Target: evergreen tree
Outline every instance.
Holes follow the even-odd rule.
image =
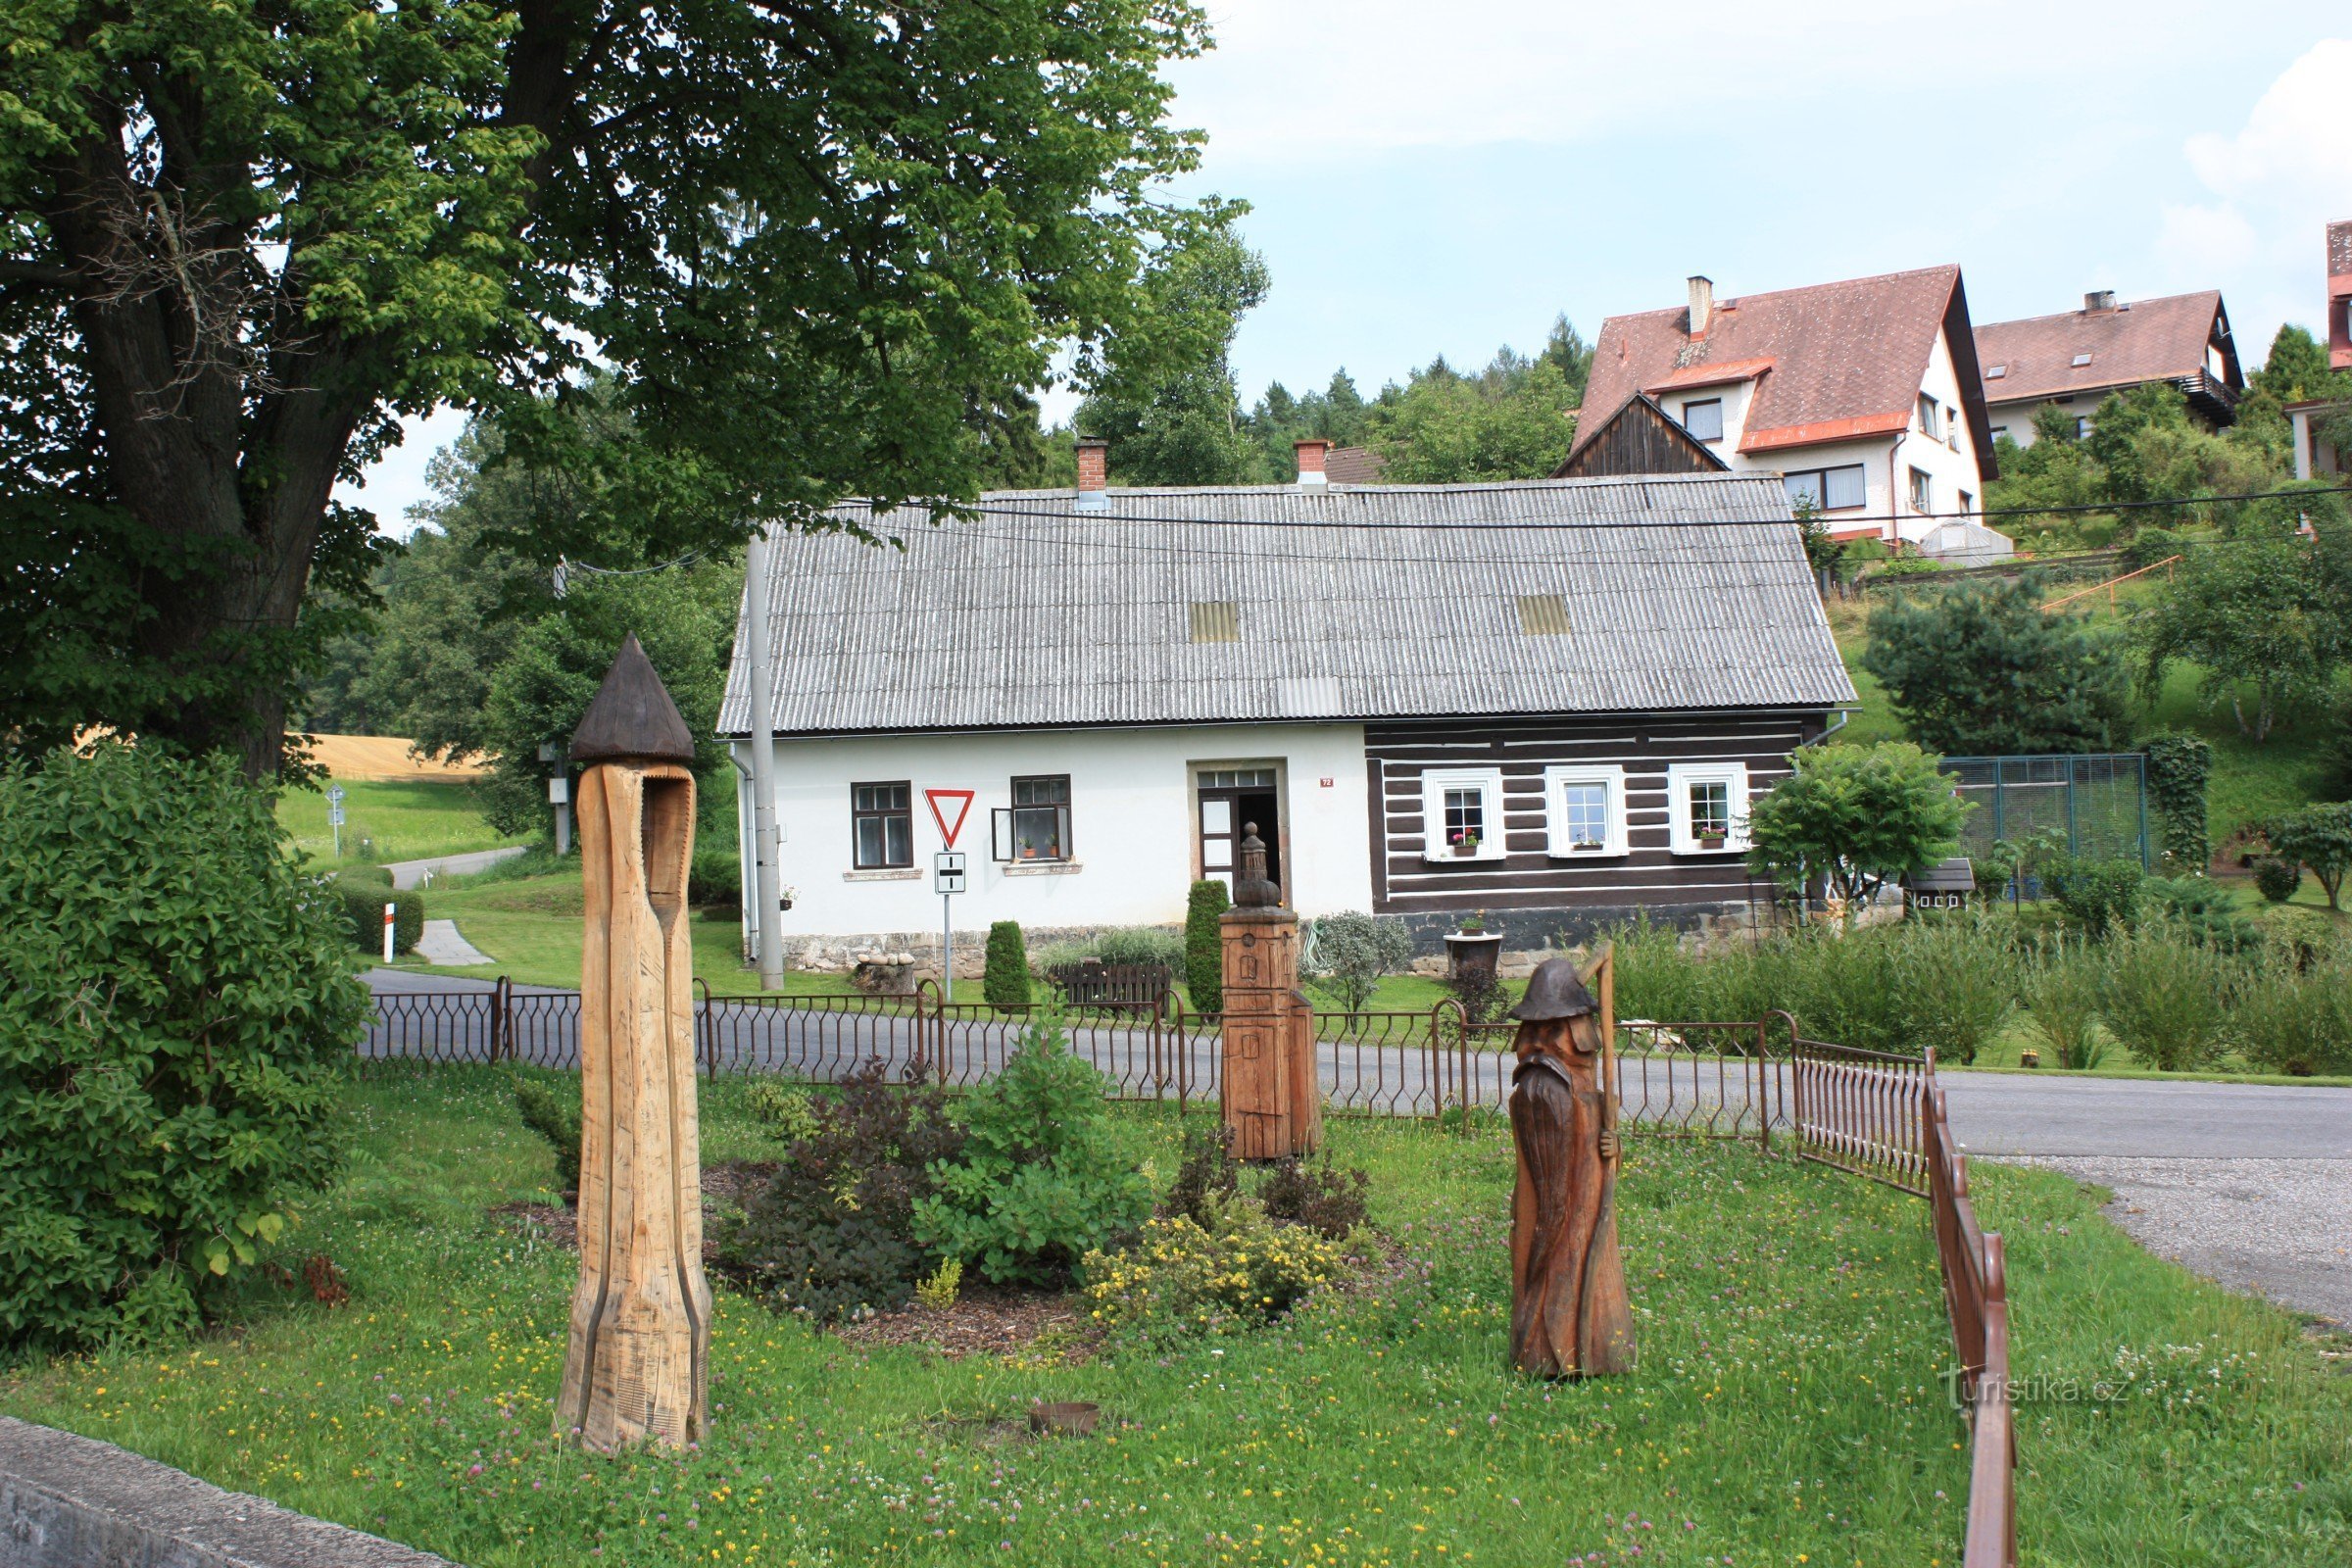
[[[2014,581],[1983,588],[1957,587],[1921,600],[1891,604],[1872,614],[1864,667],[1887,688],[1894,710],[1920,745],[1948,756],[2111,751],[2128,739],[2129,671],[2119,640],[2077,617],[2045,614],[2034,584]]]

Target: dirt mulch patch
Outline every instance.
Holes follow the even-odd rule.
[[[1049,1335],[1055,1341],[1056,1361],[1075,1365],[1092,1358],[1100,1340],[1075,1296],[976,1286],[967,1288],[951,1306],[936,1309],[917,1302],[840,1325],[837,1337],[849,1344],[927,1348],[952,1360],[971,1355],[1007,1355],[1027,1349]]]

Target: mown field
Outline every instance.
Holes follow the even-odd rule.
[[[493,828],[479,813],[470,782],[427,779],[388,781],[350,779],[337,781],[345,791],[342,863],[380,863],[481,851],[519,841]],[[326,866],[336,863],[335,842],[322,790],[287,789],[278,796],[277,816],[300,853]]]
[[[1065,1332],[1008,1352],[951,1359],[916,1346],[853,1345],[722,1287],[714,1323],[712,1436],[697,1452],[591,1459],[549,1436],[574,1255],[494,1205],[554,1199],[551,1151],[515,1122],[501,1070],[395,1068],[352,1088],[358,1149],[344,1182],[307,1208],[281,1255],[331,1254],[354,1294],[340,1308],[257,1279],[199,1342],[24,1366],[0,1376],[0,1409],[122,1444],[214,1480],[488,1568],[554,1563],[1956,1563],[1967,1476],[1964,1428],[1940,1382],[1951,1359],[1922,1204],[1875,1185],[1740,1145],[1635,1145],[1623,1193],[1623,1234],[1642,1345],[1635,1376],[1579,1386],[1533,1383],[1505,1369],[1510,1142],[1493,1123],[1460,1134],[1396,1123],[1336,1123],[1338,1152],[1372,1172],[1373,1215],[1402,1261],[1258,1333],[1155,1352]],[[2352,1387],[2282,1313],[2200,1284],[2139,1251],[2095,1214],[2095,1197],[2049,1173],[1979,1169],[1986,1216],[2009,1234],[2020,1374],[2100,1384],[2100,1397],[2028,1404],[2020,1426],[2029,1562],[2339,1564],[2352,1554]],[[709,1158],[774,1155],[734,1082],[706,1088]],[[1032,1442],[1012,1430],[1033,1399],[1096,1399],[1109,1418],[1096,1439]],[[1118,1136],[1158,1182],[1173,1172],[1174,1114],[1123,1107]]]

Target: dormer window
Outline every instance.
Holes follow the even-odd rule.
[[[1687,432],[1700,442],[1710,443],[1720,441],[1724,436],[1723,405],[1720,398],[1687,402],[1683,406],[1683,417]]]

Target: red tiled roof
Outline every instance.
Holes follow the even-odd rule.
[[[1719,300],[1703,335],[1693,339],[1684,307],[1610,318],[1602,324],[1585,406],[1611,412],[1643,388],[1692,383],[1685,378],[1709,367],[1718,372],[1765,361],[1746,418],[1740,451],[1771,450],[1883,429],[1899,430],[1911,419],[1936,333],[1950,321],[1955,327],[1953,353],[1965,362],[1969,349],[1959,268],[1943,267]],[[1970,411],[1983,447],[1988,447],[1979,402]],[[1974,367],[1960,365],[1964,397]]]
[[[1774,368],[1775,361],[1769,356],[1754,359],[1723,362],[1711,361],[1694,364],[1675,370],[1660,380],[1645,386],[1642,390],[1652,393],[1671,390],[1728,383],[1758,378]]]
[[[1372,485],[1381,483],[1386,463],[1376,451],[1365,447],[1336,447],[1326,455],[1325,467],[1328,483],[1350,485]]]
[[[2225,322],[2221,293],[2210,291],[2128,303],[2113,311],[2079,311],[1980,326],[1974,335],[1987,402],[2010,402],[2194,376],[2204,371],[2207,346],[2219,320]],[[2074,358],[2087,353],[2089,363],[2076,367]],[[2005,374],[1994,375],[1995,367],[2006,367]]]

